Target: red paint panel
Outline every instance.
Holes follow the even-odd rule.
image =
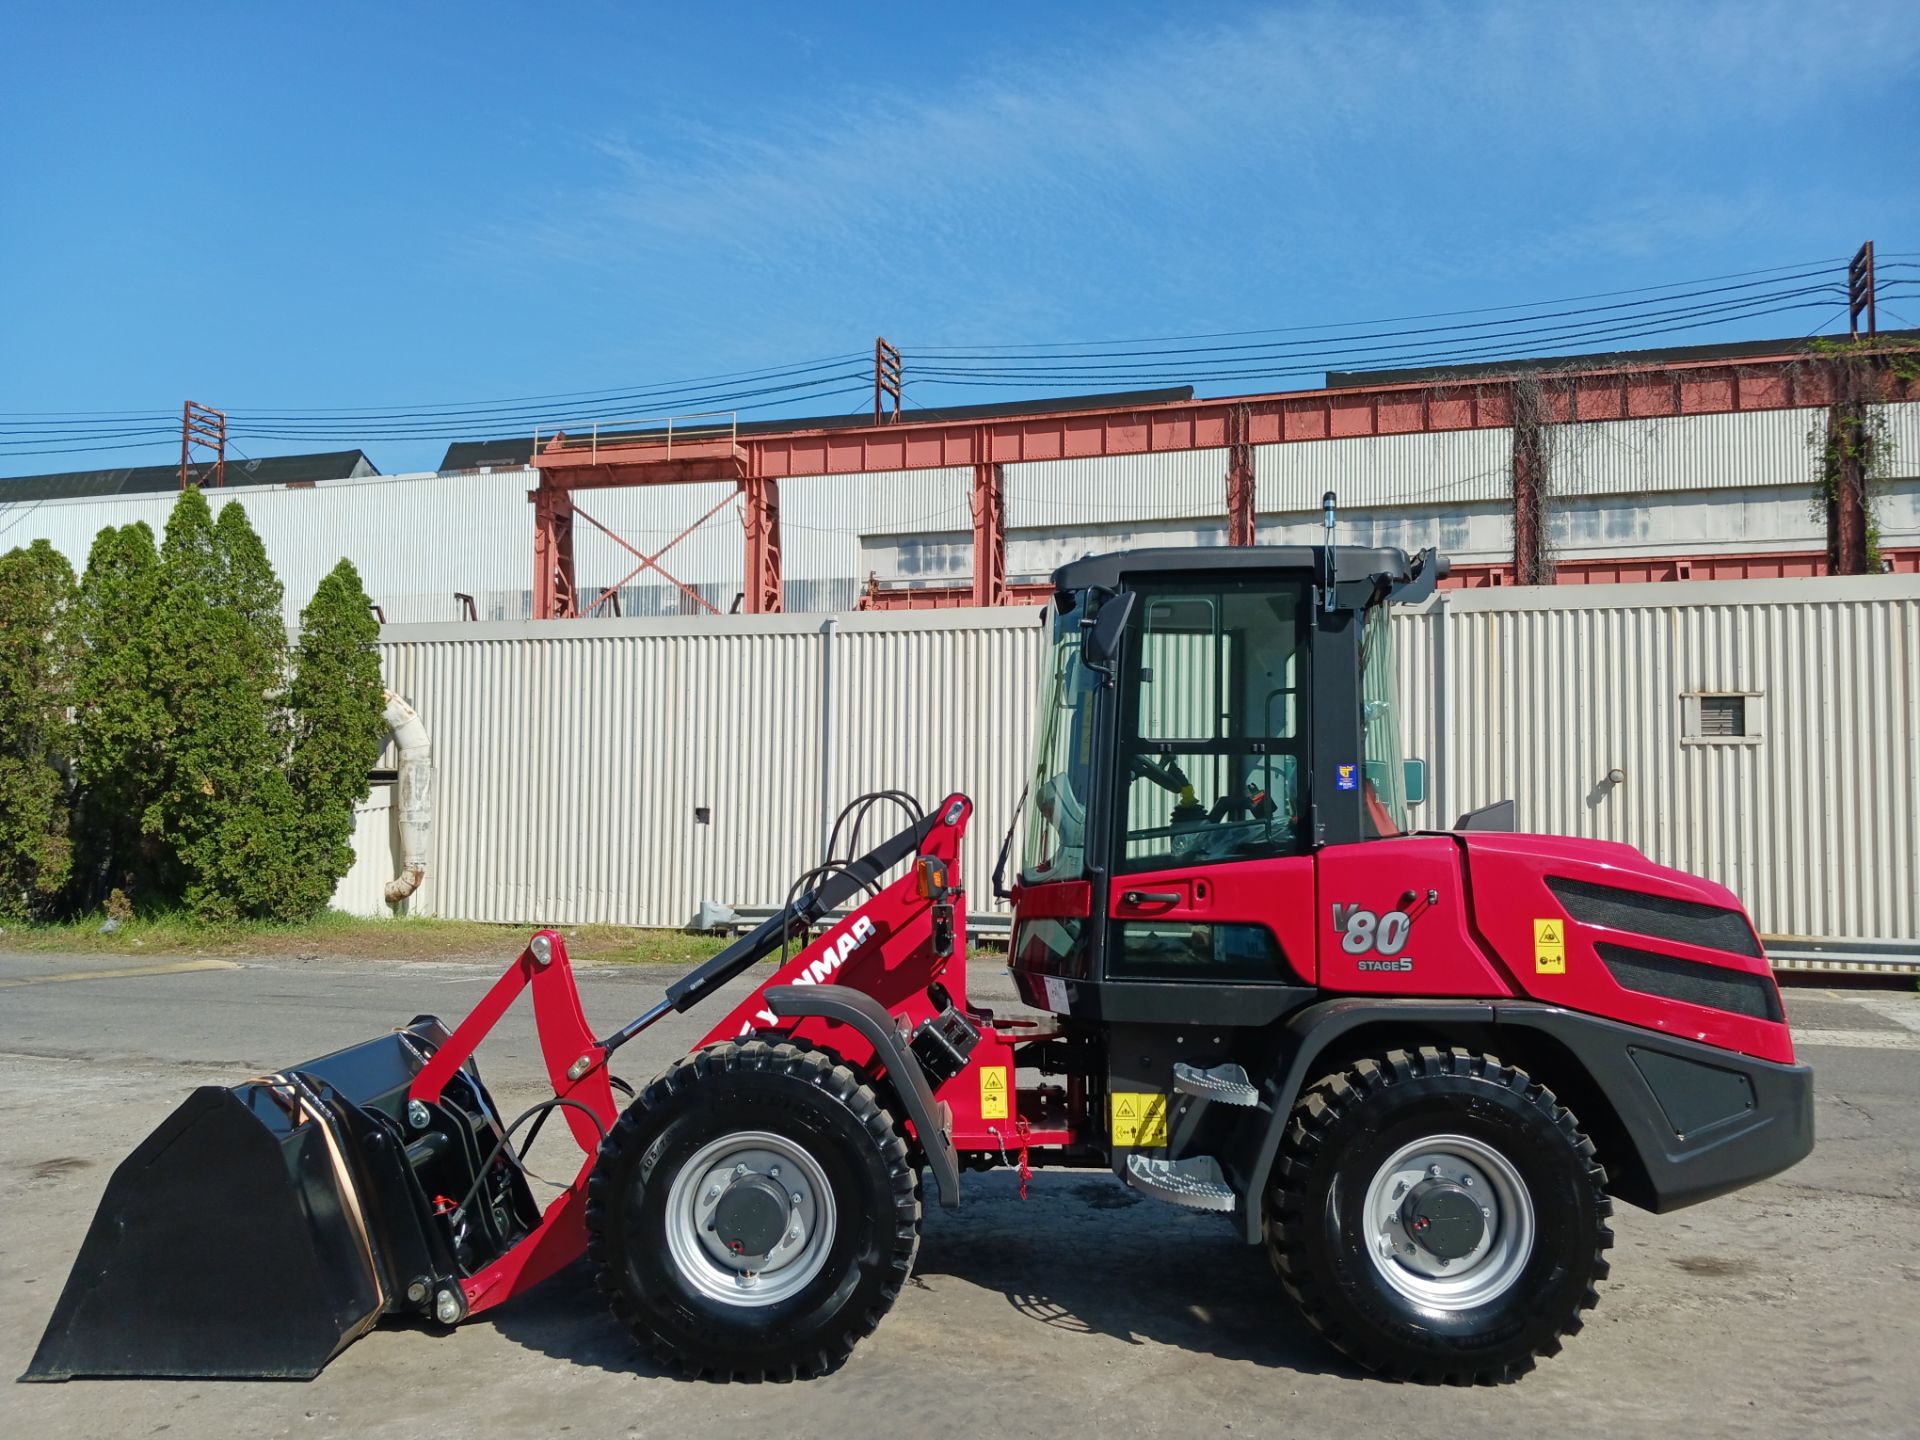
[[[1114,879],[1110,889],[1110,916],[1114,918],[1257,925],[1268,929],[1278,941],[1287,960],[1303,982],[1314,983],[1318,967],[1314,938],[1314,860],[1311,855],[1128,874]],[[1129,906],[1124,899],[1126,891],[1177,893],[1182,899],[1171,905],[1158,902]]]
[[[1791,1062],[1794,1048],[1786,1025],[1636,992],[1617,984],[1594,948],[1604,941],[1743,973],[1772,977],[1768,961],[1572,922],[1545,882],[1552,875],[1725,908],[1741,909],[1734,893],[1713,882],[1654,864],[1632,847],[1615,843],[1546,836],[1472,834],[1465,837],[1478,928],[1532,998],[1773,1061]],[[1535,921],[1553,917],[1568,922],[1564,973],[1543,972],[1534,960]]]
[[[1449,836],[1410,836],[1323,848],[1318,855],[1317,901],[1313,920],[1319,964],[1319,982],[1325,989],[1341,993],[1504,998],[1517,993],[1503,967],[1496,964],[1472,932],[1460,846]],[[1335,907],[1353,907],[1341,912],[1346,924],[1335,925]],[[1403,944],[1399,924],[1387,917],[1406,916]],[[1355,925],[1352,915],[1361,913],[1373,918]]]
[[[1375,407],[1378,402],[1377,397],[1363,392],[1350,398],[1344,396],[1331,404],[1330,426],[1332,435],[1341,438],[1367,436],[1375,433],[1377,429]]]
[[[1091,886],[1087,881],[1056,882],[1028,887],[1015,885],[1012,902],[1015,913],[1015,924],[1022,918],[1085,918],[1091,915]]]

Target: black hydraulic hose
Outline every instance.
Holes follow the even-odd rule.
[[[462,1214],[484,1183],[491,1166],[508,1147],[514,1132],[519,1126],[537,1115],[543,1117],[550,1110],[563,1106],[579,1110],[589,1118],[604,1144],[608,1132],[598,1115],[584,1103],[561,1097],[554,1097],[537,1103],[521,1113],[506,1127],[496,1145],[479,1167],[473,1184],[459,1202],[447,1213],[454,1216]],[[532,1145],[529,1137],[528,1148]]]
[[[529,1130],[517,1156],[523,1166],[535,1143],[547,1119],[555,1107],[544,1107]],[[618,1077],[607,1075],[608,1083],[630,1099],[634,1098],[635,1092],[632,1086]]]
[[[781,911],[668,988],[664,1004],[683,1013],[777,947],[795,921],[810,923],[864,888],[869,888],[897,863],[916,852],[935,823],[935,817],[925,817],[823,879],[817,889],[802,894]],[[604,1053],[638,1030],[632,1026],[601,1044]]]

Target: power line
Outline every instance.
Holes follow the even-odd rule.
[[[1681,281],[1552,299],[1394,317],[1358,322],[1331,322],[1235,331],[1151,337],[1129,340],[1030,342],[940,346],[913,344],[908,347],[916,354],[931,354],[954,350],[1027,349],[1082,345],[1120,345],[1166,343],[1189,340],[1237,338],[1252,335],[1282,334],[1341,327],[1346,324],[1402,324],[1467,315],[1493,314],[1560,304],[1575,304],[1583,301],[1677,289],[1692,285],[1705,285],[1792,270],[1813,270],[1845,266],[1848,256],[1818,261],[1809,261]],[[1887,252],[1891,254],[1916,254],[1920,252]]]
[[[1402,338],[1415,335],[1460,333],[1497,327],[1510,328],[1518,321],[1551,320],[1612,311],[1639,309],[1657,302],[1643,300],[1557,311],[1545,311],[1499,320],[1478,321],[1462,325],[1417,327],[1409,329],[1360,331],[1353,335],[1234,345],[1208,345],[1179,347],[1171,349],[1097,349],[1046,356],[1039,359],[1103,358],[1121,355],[1150,356],[1294,348],[1340,342],[1353,338],[1376,339]],[[1658,297],[1660,301],[1685,300],[1833,273],[1829,271],[1811,270],[1769,281],[1757,281]],[[1010,363],[1005,357],[992,355],[950,354],[941,357],[949,362],[983,360]],[[1296,329],[1322,329],[1335,327],[1313,326]],[[1840,282],[1835,279],[1829,286],[1838,290]]]
[[[1357,324],[1319,324],[1135,340],[914,347],[910,380],[935,387],[1046,388],[1147,382],[1230,383],[1291,378],[1336,369],[1378,370],[1497,362],[1816,309],[1825,317],[1845,291],[1834,262],[1775,267],[1545,301],[1439,312]],[[858,352],[680,381],[489,401],[281,410],[228,409],[232,435],[258,441],[313,442],[434,441],[572,429],[592,424],[630,428],[659,421],[665,411],[758,411],[864,393],[869,357]],[[0,412],[0,452],[0,458],[158,449],[178,432],[173,413],[125,411]],[[1882,300],[1920,293],[1920,279],[1894,276],[1879,283]],[[1887,252],[1882,271],[1920,271],[1920,263],[1892,257],[1920,252]],[[618,416],[623,407],[653,408],[649,417]]]
[[[1102,366],[1006,369],[918,367],[919,376],[944,384],[1107,384],[1155,379],[1206,383],[1312,374],[1341,368],[1358,359],[1370,369],[1432,368],[1510,358],[1519,359],[1566,347],[1589,348],[1596,342],[1656,336],[1697,329],[1736,320],[1832,306],[1829,298],[1716,312],[1689,322],[1666,320],[1651,326],[1628,324],[1574,327],[1536,338],[1516,355],[1511,338],[1465,348],[1425,346],[1386,356],[1375,353],[1384,346],[1321,354],[1275,356],[1271,365],[1225,360],[1207,368]]]

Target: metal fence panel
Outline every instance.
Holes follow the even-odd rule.
[[[777,906],[794,876],[820,856],[826,823],[848,798],[895,785],[929,803],[958,788],[977,802],[964,870],[973,909],[990,909],[990,869],[1026,772],[1042,638],[1033,609],[488,625],[389,627],[381,640],[389,682],[418,705],[433,737],[440,795],[430,885],[437,914],[508,922],[683,924],[701,897],[747,906]],[[1718,879],[1742,895],[1764,934],[1894,942],[1920,955],[1920,579],[1866,578],[1452,592],[1395,620],[1405,745],[1432,767],[1420,825],[1439,829],[1468,808],[1512,797],[1522,828],[1631,842],[1657,861]],[[1704,691],[1742,695],[1751,736],[1739,741],[1699,741],[1683,733],[1690,698]]]

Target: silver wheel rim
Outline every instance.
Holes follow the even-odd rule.
[[[1479,1140],[1455,1133],[1430,1136],[1400,1147],[1378,1169],[1367,1189],[1364,1205],[1365,1247],[1375,1270],[1396,1292],[1422,1306],[1446,1312],[1466,1311],[1496,1301],[1517,1283],[1532,1252],[1536,1233],[1534,1209],[1528,1189],[1515,1166],[1499,1150]],[[1478,1244],[1469,1253],[1444,1261],[1422,1246],[1402,1218],[1409,1191],[1425,1180],[1449,1181],[1473,1193],[1480,1204],[1484,1229]]]
[[[701,1295],[728,1306],[751,1308],[775,1304],[799,1292],[821,1272],[837,1229],[834,1199],[827,1177],[815,1158],[793,1140],[769,1132],[745,1131],[728,1134],[704,1146],[679,1169],[668,1190],[665,1217],[665,1236],[670,1256],[684,1280]],[[786,1196],[788,1220],[780,1240],[763,1256],[732,1255],[714,1230],[715,1212],[731,1187],[747,1181],[775,1186]]]

